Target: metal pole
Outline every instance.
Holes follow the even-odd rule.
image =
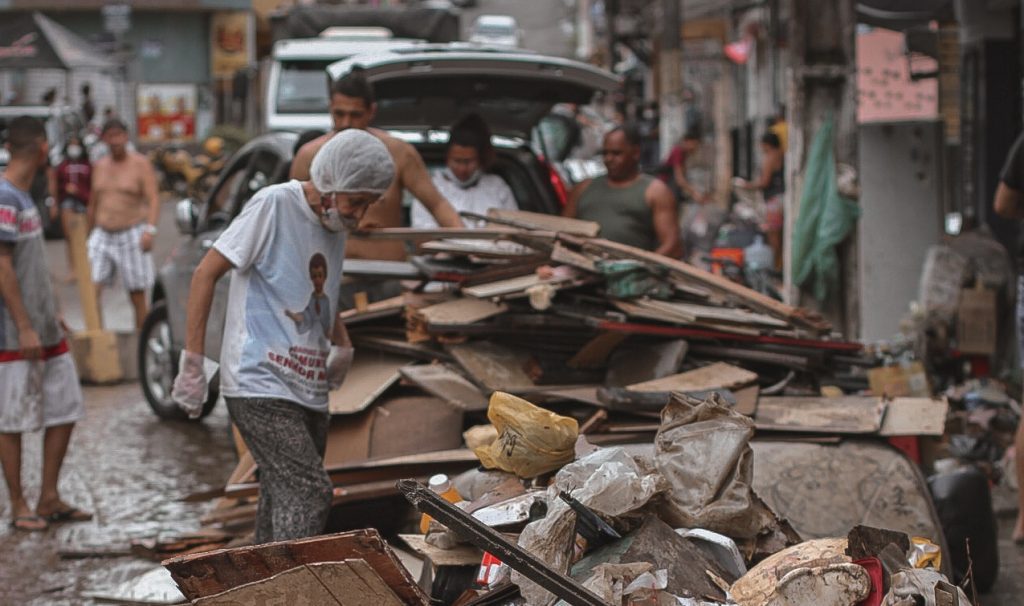
[[[680,0],[662,0],[662,19],[661,46],[659,60],[660,97],[659,102],[660,126],[660,153],[663,158],[682,135],[684,128],[684,117],[682,103],[682,10]]]

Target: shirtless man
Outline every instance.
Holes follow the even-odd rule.
[[[394,160],[397,177],[381,199],[367,211],[360,228],[395,227],[401,226],[402,190],[407,189],[423,204],[441,227],[463,227],[463,223],[450,203],[436,189],[421,157],[412,145],[391,136],[379,129],[368,127],[375,115],[376,105],[372,86],[357,68],[332,85],[330,107],[334,130],[302,146],[293,161],[290,174],[291,179],[306,180],[310,178],[310,168],[313,158],[320,149],[335,133],[354,128],[368,131],[383,142]],[[346,248],[346,258],[404,260],[406,255],[403,243],[350,239]]]
[[[115,274],[119,274],[128,291],[135,313],[136,328],[140,330],[147,312],[146,291],[154,285],[155,269],[150,252],[155,239],[159,214],[159,198],[155,173],[149,161],[144,155],[128,149],[129,138],[127,127],[120,119],[112,118],[102,126],[101,136],[111,153],[97,161],[93,168],[92,185],[92,202],[88,208],[88,222],[92,229],[88,242],[88,250],[93,280],[97,285],[97,289],[110,284]]]

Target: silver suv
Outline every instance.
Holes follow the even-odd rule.
[[[443,166],[448,126],[470,111],[479,112],[490,125],[497,154],[493,170],[508,183],[521,210],[557,214],[565,203],[565,188],[553,167],[530,146],[532,132],[554,104],[563,102],[588,103],[596,92],[612,90],[620,84],[614,75],[579,62],[559,58],[456,44],[444,46],[427,46],[372,55],[361,55],[329,66],[330,77],[337,79],[359,64],[376,89],[378,109],[374,124],[415,145],[429,168]],[[152,306],[139,336],[139,374],[146,399],[158,416],[179,420],[185,417],[169,397],[179,353],[184,344],[185,310],[191,278],[196,266],[217,238],[261,187],[286,180],[298,135],[290,132],[273,132],[254,139],[233,155],[212,192],[202,201],[186,199],[178,203],[177,224],[184,237],[158,275],[152,295]],[[343,271],[349,279],[380,277],[379,268],[384,267],[388,277],[423,278],[411,264],[347,260]],[[206,351],[213,358],[219,355],[227,296],[227,279],[219,281],[207,330]],[[217,398],[214,380],[204,414],[211,410]]]

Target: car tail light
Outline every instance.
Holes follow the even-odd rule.
[[[558,203],[560,208],[565,208],[568,201],[568,191],[563,180],[552,164],[541,158],[541,162],[548,172],[550,182],[555,192]]]

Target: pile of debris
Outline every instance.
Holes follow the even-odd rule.
[[[782,303],[689,264],[597,238],[596,223],[507,210],[484,217],[493,227],[476,230],[376,230],[365,237],[404,240],[417,246],[409,263],[347,261],[347,276],[403,279],[409,287],[401,296],[370,302],[362,295],[344,316],[357,353],[344,385],[329,398],[332,417],[325,464],[335,485],[335,505],[357,505],[403,494],[435,519],[422,525],[427,534],[401,535],[409,547],[432,563],[420,585],[452,604],[482,571],[490,597],[462,603],[497,603],[521,589],[528,604],[549,603],[552,593],[570,603],[726,603],[730,596],[741,604],[827,602],[745,601],[738,597],[749,566],[807,538],[835,538],[834,527],[846,524],[839,536],[881,507],[899,508],[903,530],[941,542],[941,531],[928,519],[929,504],[910,491],[900,504],[864,495],[847,517],[819,501],[846,489],[824,484],[884,469],[885,479],[871,481],[875,491],[900,490],[894,483],[916,481],[921,473],[906,461],[883,463],[870,444],[853,444],[858,452],[802,452],[825,468],[814,496],[792,499],[778,485],[796,494],[802,477],[755,474],[750,438],[755,432],[797,440],[810,449],[840,444],[840,437],[880,438],[943,434],[947,403],[923,397],[888,398],[876,384],[876,395],[854,395],[873,387],[876,361],[857,345],[835,338],[821,316]],[[239,439],[240,461],[205,521],[222,546],[225,533],[244,541],[255,516],[258,470]],[[784,569],[764,574],[795,590],[840,575],[856,588],[882,589],[872,569],[855,564],[842,547],[825,557],[785,559]],[[802,463],[767,444],[758,452],[761,468],[798,469]],[[454,509],[418,483],[440,473],[455,479],[443,492],[463,508]],[[413,526],[407,516],[379,516],[374,522],[386,534]],[[816,507],[826,522],[788,525],[792,512]],[[813,571],[788,585],[780,579],[795,568]],[[512,568],[514,585],[501,585],[500,561]],[[653,595],[681,597],[667,602],[639,600]],[[899,558],[889,558],[894,588]]]

